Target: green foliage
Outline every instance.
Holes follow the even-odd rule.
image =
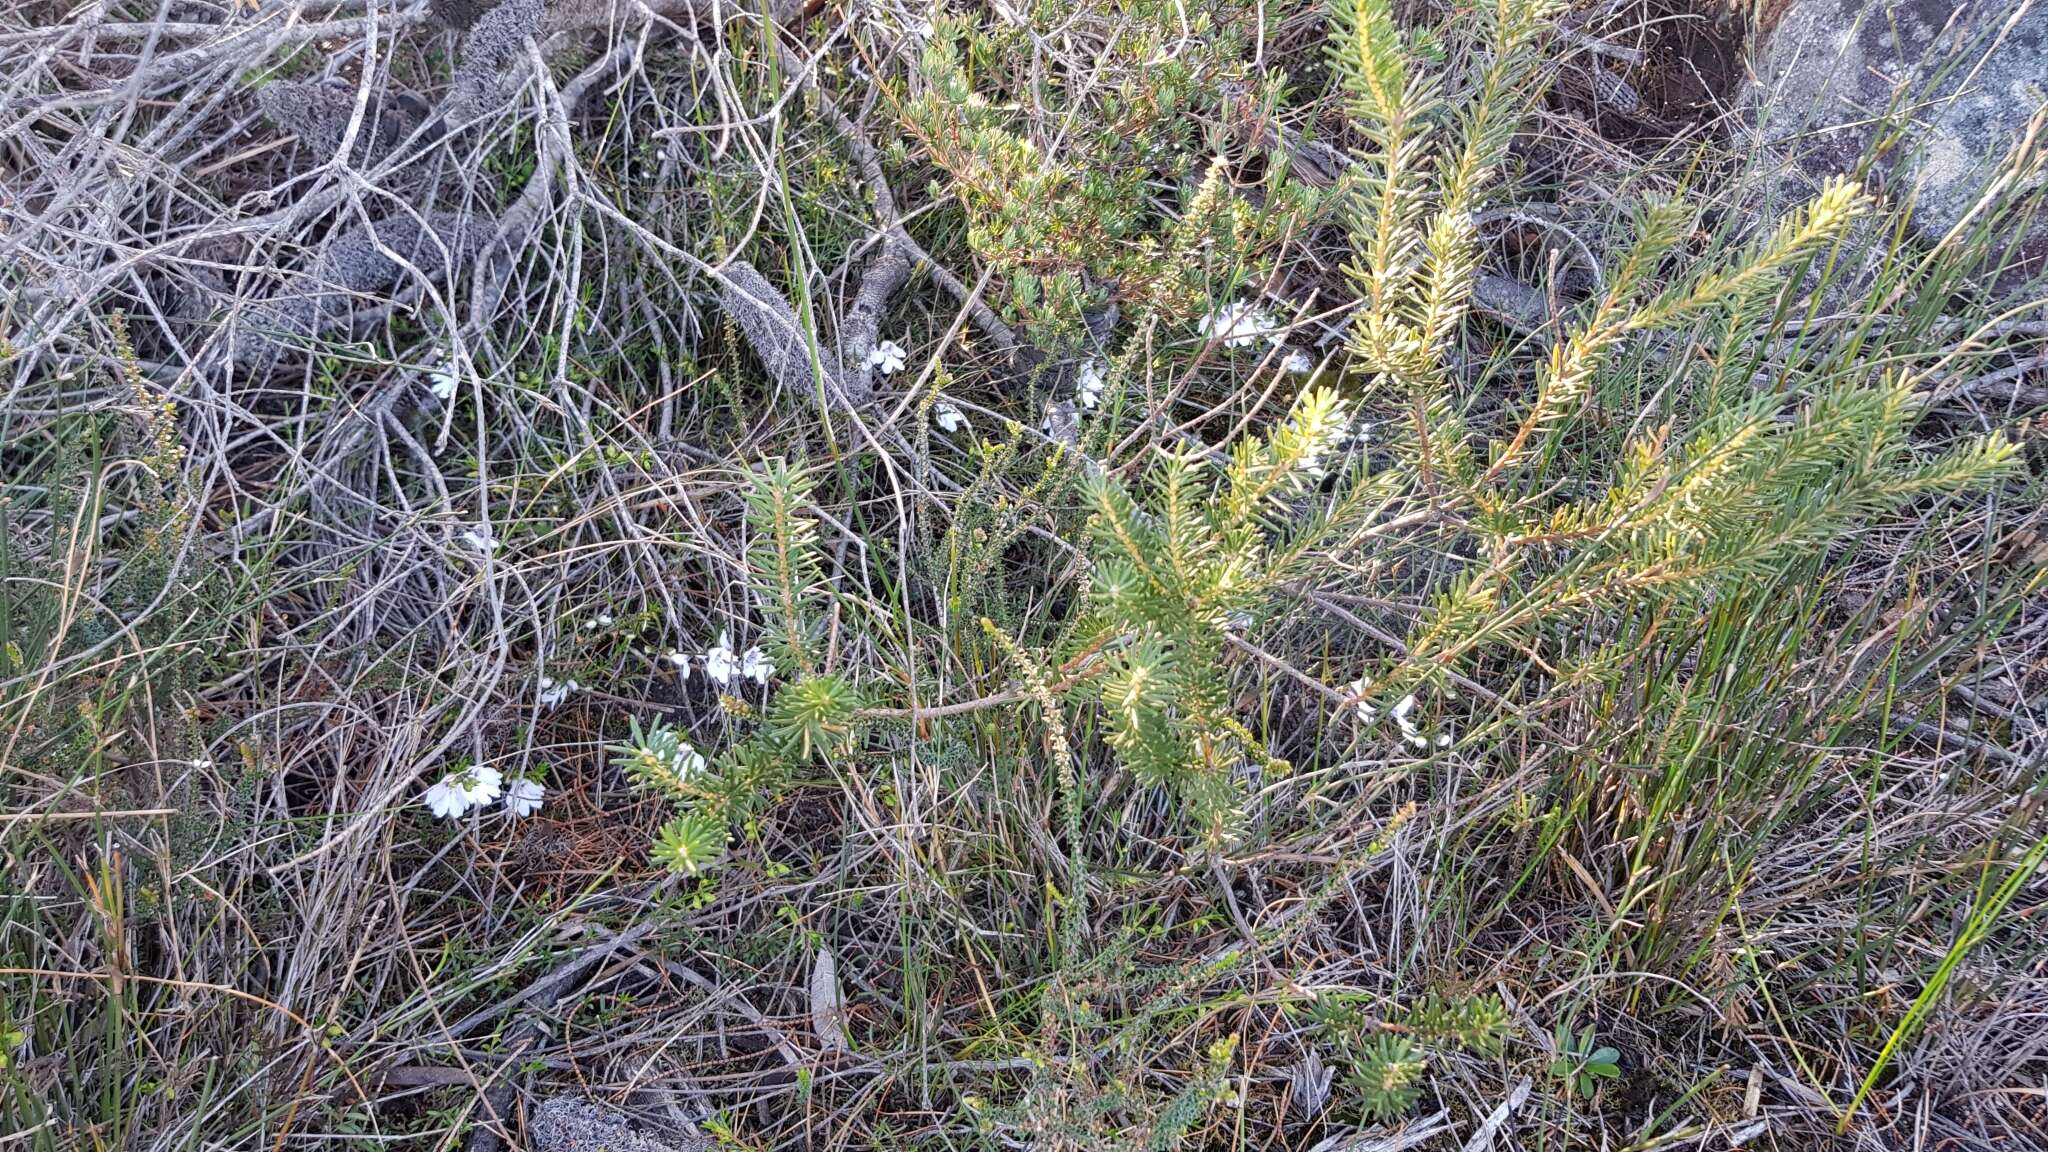
[[[1152,1152],[1163,1152],[1182,1147],[1189,1132],[1213,1105],[1230,1096],[1232,1090],[1227,1078],[1237,1048],[1237,1036],[1230,1035],[1210,1046],[1205,1065],[1186,1085],[1159,1110],[1146,1146]]]
[[[697,875],[717,863],[724,853],[727,839],[726,822],[695,811],[682,811],[660,827],[651,855],[656,862],[680,875],[688,876]]]
[[[1345,1077],[1346,1088],[1355,1095],[1365,1119],[1376,1122],[1388,1122],[1405,1115],[1420,1096],[1427,1064],[1423,1053],[1405,1036],[1381,1035],[1360,1046],[1353,1054],[1353,1062]]]
[[[630,739],[626,744],[610,746],[614,755],[613,764],[625,771],[637,788],[662,795],[673,801],[684,802],[701,797],[706,767],[706,758],[683,739],[679,731],[669,724],[657,723],[643,730],[637,717],[629,717]]]
[[[1201,116],[1277,99],[1244,65],[1244,25],[1257,9],[1233,0],[1190,6],[1143,1],[1118,7],[1119,29],[1088,69],[1035,72],[1028,84],[1002,61],[1034,50],[1022,27],[1006,20],[988,28],[957,18],[940,18],[918,65],[920,84],[904,107],[904,118],[967,212],[967,244],[999,277],[993,296],[1001,311],[1044,347],[1071,347],[1084,335],[1083,314],[1116,299],[1127,311],[1154,310],[1181,317],[1266,272],[1272,252],[1313,209],[1314,195],[1287,177],[1283,153],[1273,152],[1264,212],[1231,195],[1218,141],[1195,138]],[[1035,6],[1047,27],[1100,19],[1087,3],[1052,0]],[[1056,136],[1019,107],[1049,102],[1064,109]],[[1159,210],[1152,188],[1179,183],[1187,194],[1178,212]]]
[[[1560,1023],[1553,1037],[1557,1054],[1548,1067],[1549,1074],[1563,1082],[1562,1086],[1568,1091],[1589,1099],[1597,1092],[1600,1080],[1617,1078],[1620,1074],[1618,1050],[1610,1046],[1596,1045],[1594,1031],[1590,1026],[1574,1034],[1568,1025]]]
[[[615,761],[640,788],[665,796],[676,805],[676,816],[662,828],[653,849],[655,859],[679,873],[697,874],[722,858],[730,824],[743,822],[787,785],[793,770],[822,756],[849,753],[855,744],[860,693],[846,677],[817,671],[810,642],[832,596],[818,557],[815,521],[804,511],[813,505],[812,483],[806,472],[779,459],[768,459],[755,472],[746,493],[748,525],[752,535],[748,558],[752,589],[769,619],[777,666],[797,670],[797,678],[776,688],[753,733],[708,760],[667,723],[644,729],[632,718],[630,741],[614,747]],[[727,700],[738,716],[756,716],[754,710],[738,700]]]
[[[1342,84],[1353,126],[1373,147],[1359,156],[1350,219],[1357,259],[1349,268],[1367,304],[1356,323],[1354,346],[1368,369],[1426,398],[1448,388],[1446,359],[1468,306],[1479,256],[1476,214],[1487,203],[1521,112],[1539,92],[1537,35],[1561,6],[1552,0],[1499,0],[1480,9],[1478,36],[1485,41],[1460,89],[1456,109],[1445,107],[1445,79],[1416,58],[1414,44],[1396,28],[1390,0],[1332,0],[1331,63]]]
[[[26,1030],[14,1024],[4,997],[0,997],[0,1070],[5,1070],[11,1065],[14,1051],[28,1041],[28,1034]]]
[[[658,832],[650,854],[654,861],[681,875],[697,875],[715,865],[724,855],[728,834],[727,801],[732,792],[726,779],[710,770],[705,756],[685,741],[673,726],[662,722],[643,729],[637,718],[629,718],[631,737],[626,744],[612,746],[614,764],[625,771],[636,787],[670,800],[675,813]]]
[[[1369,1121],[1386,1122],[1399,1118],[1411,1108],[1425,1086],[1429,1049],[1463,1051],[1490,1057],[1500,1057],[1513,1027],[1498,995],[1457,996],[1431,991],[1396,1019],[1377,1019],[1364,1012],[1354,997],[1332,997],[1318,1000],[1310,1007],[1318,1035],[1336,1048],[1345,1070],[1343,1083]]]
[[[7,747],[14,764],[100,787],[99,769],[161,753],[180,759],[198,754],[201,737],[174,709],[150,710],[131,728],[129,709],[142,701],[187,693],[202,680],[246,600],[245,584],[217,567],[192,562],[188,538],[200,500],[184,473],[185,453],[176,401],[144,376],[129,342],[127,324],[118,314],[111,319],[105,368],[87,376],[111,397],[101,409],[72,411],[22,429],[14,411],[0,411],[0,632],[0,722],[14,734]]]
[[[1451,116],[1443,78],[1432,73],[1395,26],[1388,0],[1348,0],[1335,8],[1334,60],[1356,128],[1376,147],[1362,156],[1350,227],[1357,259],[1349,270],[1365,300],[1353,325],[1352,349],[1374,395],[1388,392],[1407,415],[1386,439],[1416,500],[1461,518],[1479,562],[1445,584],[1409,644],[1409,668],[1443,667],[1491,645],[1533,643],[1549,622],[1648,603],[1698,604],[1915,497],[1977,487],[2008,473],[2014,447],[1996,433],[1926,460],[1907,438],[1922,404],[1906,372],[1842,374],[1815,381],[1810,389],[1693,392],[1693,408],[1637,431],[1610,454],[1571,440],[1624,349],[1676,324],[1718,316],[1725,346],[1745,343],[1791,271],[1842,238],[1870,201],[1853,183],[1838,179],[1764,239],[1722,260],[1689,262],[1666,284],[1666,264],[1696,223],[1696,210],[1679,197],[1651,202],[1638,215],[1633,242],[1605,277],[1605,288],[1549,347],[1536,369],[1531,398],[1500,435],[1477,445],[1449,370],[1455,339],[1470,309],[1477,244],[1472,222],[1502,164],[1514,114],[1540,87],[1533,45],[1555,6],[1542,0],[1498,0],[1476,24],[1486,41]],[[1579,447],[1577,483],[1559,486],[1546,470]]]
[[[1031,0],[944,10],[925,37],[898,6],[827,7],[800,29],[739,13],[549,53],[535,99],[589,90],[542,155],[531,115],[480,125],[477,158],[535,216],[490,262],[507,310],[434,308],[431,276],[283,386],[201,372],[216,327],[181,311],[134,350],[42,332],[0,422],[0,717],[8,728],[8,860],[32,887],[4,898],[0,1111],[35,1143],[266,1146],[286,1130],[449,1143],[483,1120],[463,1085],[425,1086],[419,1108],[371,1108],[355,1054],[487,1011],[583,948],[584,927],[660,918],[638,946],[662,980],[594,981],[516,1065],[535,1077],[588,1050],[656,1074],[761,1012],[848,1016],[886,1075],[710,1076],[706,1126],[728,1148],[801,1144],[828,1110],[835,1143],[1107,1150],[1314,1142],[1327,1124],[1403,1121],[1433,1095],[1471,1100],[1546,1067],[1559,1099],[1515,1117],[1524,1144],[1669,1143],[1729,1114],[1725,1100],[1649,1101],[1640,1131],[1576,1125],[1623,1059],[1584,1028],[1532,1059],[1494,986],[1569,1020],[1625,1021],[1645,1091],[1765,1046],[1852,1114],[1942,1002],[1964,1000],[2001,1036],[1999,976],[2034,960],[2009,908],[2048,855],[2022,794],[2027,663],[1996,637],[2041,577],[2002,573],[2001,504],[2035,500],[2041,484],[1974,493],[2013,474],[2014,447],[1924,417],[1923,397],[1982,371],[2024,373],[2041,327],[1982,291],[1993,277],[1953,249],[1849,248],[1882,209],[1846,180],[1752,239],[1708,144],[1697,167],[1571,171],[1598,119],[1520,120],[1624,13],[1573,15],[1568,46],[1544,52],[1559,0],[1339,0],[1322,32],[1303,0]],[[790,286],[807,339],[871,317],[930,374],[875,379],[875,406],[821,412],[764,376],[707,287],[740,259]],[[593,844],[589,747],[625,728],[610,763],[663,811],[651,859],[694,882],[620,900],[621,872],[580,893],[548,874],[555,844]],[[562,808],[391,838],[424,755],[523,774],[544,755]],[[659,650],[708,627],[773,654],[741,680],[676,679]],[[302,142],[207,162],[180,204],[236,203],[247,172],[319,163]],[[222,253],[178,243],[98,297],[182,295]],[[442,339],[471,363],[451,405],[385,351]],[[1932,701],[1983,708],[1934,771],[1913,769]],[[199,723],[267,747],[231,782],[210,782]],[[256,238],[225,255],[281,260],[241,287],[282,292],[314,254]],[[1225,306],[1288,317],[1270,341],[1232,341],[1192,320]],[[1549,309],[1533,320],[1474,301],[1483,270],[1520,279]],[[911,229],[927,250],[893,295],[867,296],[897,268],[876,226]],[[348,900],[350,891],[415,864],[431,900]],[[589,687],[569,708],[505,670],[539,662]],[[274,558],[318,565],[311,597],[250,579]],[[244,633],[246,667],[218,683],[188,677]],[[362,77],[420,45],[386,21]],[[990,357],[998,330],[970,300],[994,307],[1035,348]],[[875,134],[897,205],[882,199],[858,134]],[[1303,1056],[1287,1118],[1272,1057]],[[1832,267],[1877,284],[1837,308]],[[476,516],[503,546],[450,546]],[[1578,254],[1535,272],[1537,235]],[[52,116],[107,95],[58,86]],[[166,1083],[199,1101],[162,1124]],[[475,847],[505,883],[469,883]],[[1099,405],[1065,390],[1099,370]],[[2015,423],[1984,404],[1968,428]]]
[[[2005,909],[2048,860],[2048,835],[2042,835],[2022,852],[2015,850],[2009,867],[2001,878],[1987,870],[1985,880],[1964,924],[1899,1022],[1893,1028],[1837,1123],[1837,1133],[1846,1133],[1858,1107],[1876,1085],[1897,1049],[1924,1023],[1965,958],[1993,933]]]
[[[747,555],[755,594],[777,625],[770,650],[779,666],[808,673],[816,667],[809,649],[830,592],[818,561],[816,521],[805,511],[813,505],[812,481],[805,471],[780,458],[765,459],[753,473],[745,493],[748,525],[753,538]]]
[[[1497,1057],[1504,1052],[1505,1042],[1514,1029],[1499,995],[1447,996],[1431,991],[1409,1011],[1403,1023],[1409,1034],[1424,1043],[1455,1047],[1481,1055]]]
[[[1305,528],[1284,528],[1289,502],[1320,482],[1344,427],[1344,406],[1329,388],[1304,391],[1290,415],[1269,437],[1248,436],[1237,444],[1219,475],[1208,457],[1190,452],[1167,452],[1145,476],[1144,498],[1113,473],[1099,470],[1082,481],[1090,518],[1090,647],[1100,647],[1100,670],[1089,689],[1107,720],[1106,739],[1140,780],[1178,793],[1212,851],[1227,843],[1235,818],[1233,771],[1248,761],[1264,765],[1272,759],[1246,726],[1230,713],[1226,659],[1233,630],[1243,627],[1306,548],[1348,522],[1348,515],[1317,519]],[[1338,505],[1353,512],[1362,506],[1356,485]]]
[[[816,675],[785,686],[776,695],[766,717],[763,734],[779,753],[799,762],[810,760],[817,755],[850,750],[854,729],[854,713],[859,701],[857,692],[845,679],[832,675]]]

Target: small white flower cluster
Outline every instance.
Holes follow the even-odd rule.
[[[522,778],[506,783],[498,769],[475,766],[445,774],[422,795],[421,800],[437,818],[454,819],[501,798],[505,808],[515,819],[529,816],[541,809],[546,787],[537,781]]]
[[[941,399],[933,407],[933,421],[940,429],[948,434],[955,434],[970,424],[963,412],[952,402]]]
[[[1198,325],[1198,332],[1205,338],[1218,340],[1228,347],[1240,347],[1263,340],[1278,348],[1286,348],[1282,334],[1285,327],[1270,313],[1246,300],[1228,304],[1204,317]],[[1289,348],[1281,364],[1282,370],[1292,375],[1306,375],[1314,371],[1316,362],[1306,351]]]
[[[661,760],[678,780],[688,780],[703,773],[709,765],[706,757],[689,743],[677,740],[672,747],[660,750],[648,750]]]
[[[1388,713],[1400,731],[1403,741],[1417,749],[1427,749],[1433,745],[1438,748],[1447,748],[1453,743],[1453,737],[1448,729],[1437,733],[1433,738],[1424,733],[1412,718],[1418,699],[1410,693],[1395,703]],[[1362,723],[1369,724],[1376,722],[1379,715],[1378,709],[1364,699],[1371,687],[1371,680],[1361,679],[1346,686],[1356,701],[1355,706]]]
[[[903,348],[892,340],[882,340],[869,352],[866,365],[879,371],[885,376],[891,375],[903,369],[907,362],[907,354]]]
[[[596,631],[602,629],[610,629],[616,622],[613,616],[607,612],[600,611],[593,617],[585,621],[582,627],[586,631]]]
[[[557,681],[545,675],[541,675],[538,680],[539,691],[537,695],[537,701],[544,709],[552,709],[561,705],[582,686],[573,679]]]
[[[1330,464],[1325,454],[1334,453],[1339,459],[1337,465],[1340,469],[1345,466],[1345,459],[1355,451],[1362,453],[1365,445],[1369,443],[1373,425],[1371,420],[1361,416],[1355,423],[1344,417],[1328,439],[1311,444],[1296,467],[1295,472],[1309,482],[1319,482],[1328,475]]]
[[[545,795],[546,787],[537,781],[526,779],[514,779],[507,788],[503,800],[504,806],[516,819],[530,816],[540,809]]]
[[[1097,407],[1105,390],[1107,375],[1107,366],[1099,360],[1086,363],[1079,370],[1076,381],[1076,399],[1082,408],[1092,409]]]
[[[1374,428],[1374,423],[1368,416],[1361,414],[1355,423],[1348,425],[1340,436],[1341,446],[1347,450],[1354,448],[1363,448],[1370,443]]]
[[[1199,324],[1198,331],[1205,338],[1219,340],[1228,347],[1240,347],[1264,339],[1277,342],[1276,332],[1281,327],[1272,315],[1247,300],[1228,304],[1204,317]]]
[[[458,379],[455,373],[456,369],[452,361],[444,360],[428,371],[429,389],[432,395],[443,404],[453,402],[458,386]]]
[[[1329,473],[1324,459],[1325,443],[1312,443],[1295,466],[1295,474],[1312,485],[1322,481]]]
[[[679,670],[679,679],[687,680],[693,667],[700,661],[704,674],[721,686],[729,684],[736,678],[751,679],[764,686],[775,671],[774,661],[757,646],[750,647],[743,653],[736,653],[731,646],[728,632],[721,630],[717,643],[699,657],[677,650],[667,653],[665,658]]]

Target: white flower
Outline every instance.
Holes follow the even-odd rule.
[[[758,684],[765,685],[776,669],[773,662],[757,645],[749,648],[743,655],[739,673],[743,677],[754,679]]]
[[[585,622],[583,630],[592,631],[602,628],[609,629],[615,622],[613,617],[609,613],[601,612],[593,618]]]
[[[1420,727],[1410,718],[1416,704],[1416,699],[1412,694],[1405,697],[1395,705],[1390,714],[1400,731],[1402,740],[1414,748],[1427,750],[1433,743],[1438,748],[1448,747],[1452,739],[1448,732],[1439,734],[1433,739],[1421,731]]]
[[[1238,347],[1263,339],[1278,341],[1273,334],[1281,327],[1273,317],[1249,302],[1236,302],[1225,306],[1203,318],[1197,331],[1206,338],[1216,339],[1231,347]]]
[[[541,707],[551,709],[560,705],[581,686],[574,679],[558,682],[543,674],[538,681],[540,691],[537,698]]]
[[[968,426],[968,420],[958,407],[949,401],[941,400],[934,407],[934,423],[943,431],[949,434],[953,434]]]
[[[198,770],[206,770],[211,769],[215,766],[215,762],[210,759],[194,759],[189,762],[191,768]]]
[[[692,667],[693,658],[689,655],[678,650],[672,650],[665,655],[665,659],[677,668],[679,681],[686,681],[689,677]]]
[[[703,655],[704,673],[720,685],[729,684],[740,667],[738,658],[730,645],[728,633],[722,629],[717,644]]]
[[[1097,406],[1104,391],[1106,383],[1106,367],[1101,361],[1092,361],[1083,365],[1077,376],[1076,385],[1076,398],[1082,407],[1091,409]]]
[[[503,798],[504,807],[515,818],[523,818],[531,815],[541,808],[546,789],[540,782],[527,779],[516,779],[506,788]]]
[[[1405,736],[1412,741],[1418,736],[1418,729],[1410,717],[1416,705],[1416,697],[1411,694],[1404,697],[1393,706],[1390,715]]]
[[[1282,362],[1282,369],[1289,374],[1298,375],[1304,375],[1314,371],[1315,361],[1305,352],[1297,349],[1291,350]]]
[[[444,404],[452,401],[457,390],[458,380],[454,373],[452,364],[445,361],[429,371],[428,376],[430,393]]]
[[[1361,416],[1357,422],[1346,429],[1344,439],[1347,447],[1363,446],[1369,443],[1373,434],[1374,422],[1368,418]]]
[[[498,770],[486,767],[472,767],[461,771],[448,773],[427,790],[422,799],[436,817],[452,819],[460,817],[472,808],[486,804],[498,798],[502,788],[502,776]]]
[[[1372,685],[1370,680],[1362,678],[1347,686],[1352,697],[1356,698],[1355,705],[1362,722],[1369,724],[1377,721],[1378,713],[1376,707],[1364,699]]]
[[[874,347],[869,354],[867,362],[869,367],[877,369],[885,376],[902,370],[907,362],[906,351],[892,340],[883,340]]]
[[[707,766],[707,759],[687,743],[678,742],[675,754],[671,758],[669,766],[678,779],[686,780],[703,772]]]
[[[500,546],[487,525],[479,525],[459,533],[458,541],[477,553],[487,555],[496,551]]]

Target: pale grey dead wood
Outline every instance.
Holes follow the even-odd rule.
[[[849,1046],[845,1028],[845,1008],[834,953],[829,947],[822,947],[817,951],[809,986],[812,1031],[826,1052],[844,1052]]]
[[[544,1100],[533,1109],[528,1131],[531,1152],[702,1152],[712,1146],[710,1140],[698,1133],[661,1133],[635,1123],[618,1110],[596,1102],[565,1096]]]
[[[1512,1115],[1528,1100],[1534,1084],[1530,1077],[1524,1076],[1518,1082],[1505,1100],[1493,1109],[1463,1146],[1462,1152],[1490,1152],[1499,1133],[1503,1131]]]

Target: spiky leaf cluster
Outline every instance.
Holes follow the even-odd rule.
[[[1392,0],[1334,0],[1332,55],[1354,128],[1371,145],[1358,155],[1350,229],[1362,302],[1351,333],[1353,352],[1405,415],[1384,439],[1408,496],[1468,531],[1473,562],[1440,582],[1408,646],[1411,668],[1437,668],[1490,645],[1533,642],[1542,623],[1656,602],[1698,604],[1913,498],[1980,486],[2010,467],[2013,447],[1994,436],[1930,461],[1912,449],[1907,434],[1917,416],[1916,381],[1904,371],[1834,373],[1803,389],[1733,384],[1790,276],[1843,237],[1871,202],[1855,183],[1839,178],[1762,238],[1720,259],[1688,259],[1686,247],[1698,233],[1699,210],[1679,195],[1646,202],[1632,222],[1633,239],[1602,277],[1602,290],[1543,340],[1547,350],[1522,380],[1494,381],[1527,396],[1491,440],[1479,442],[1465,421],[1468,387],[1447,368],[1464,339],[1479,249],[1472,222],[1503,166],[1518,112],[1544,83],[1536,46],[1559,6],[1550,0],[1491,0],[1443,32],[1457,66],[1437,69],[1395,19]],[[1586,478],[1560,485],[1552,475],[1620,361],[1684,324],[1712,325],[1719,331],[1714,384],[1607,456],[1587,452]],[[1667,358],[1658,369],[1683,390],[1689,365]]]
[[[612,763],[626,773],[636,787],[678,802],[685,802],[701,796],[706,758],[683,739],[679,730],[663,721],[643,729],[637,717],[630,717],[630,739],[625,743],[608,747],[613,754]]]
[[[1498,995],[1446,996],[1431,991],[1408,1012],[1403,1023],[1408,1032],[1420,1042],[1454,1047],[1482,1055],[1495,1056],[1501,1054],[1513,1026]]]
[[[814,505],[813,487],[807,471],[781,458],[768,458],[755,470],[745,491],[747,521],[752,538],[747,558],[754,592],[773,624],[770,647],[779,666],[807,673],[814,669],[809,647],[829,594],[818,553],[817,524],[808,510]]]
[[[1356,1098],[1362,1113],[1369,1121],[1386,1122],[1398,1118],[1410,1110],[1420,1095],[1427,1066],[1424,1054],[1406,1037],[1382,1035],[1358,1047],[1353,1054],[1353,1062],[1345,1080],[1346,1087]]]
[[[609,747],[613,764],[623,770],[636,787],[669,800],[675,813],[657,834],[651,853],[655,861],[683,875],[694,875],[715,864],[724,852],[727,830],[720,779],[710,772],[705,757],[681,737],[680,731],[664,721],[643,727],[637,717],[629,718],[629,741]]]
[[[806,762],[818,755],[849,748],[854,732],[854,714],[859,702],[858,692],[842,677],[824,674],[807,677],[780,689],[769,708],[763,730],[763,737],[778,753],[796,762]]]
[[[1366,300],[1355,329],[1354,346],[1369,368],[1406,390],[1427,395],[1447,386],[1445,360],[1468,305],[1479,256],[1475,219],[1503,162],[1520,114],[1537,89],[1537,36],[1561,6],[1553,0],[1496,0],[1477,11],[1470,67],[1454,104],[1446,100],[1446,76],[1430,68],[1395,21],[1392,0],[1332,0],[1331,58],[1356,130],[1372,146],[1358,155],[1350,224],[1357,255],[1349,270]]]
[[[728,827],[725,821],[694,811],[686,810],[680,812],[663,825],[657,834],[651,855],[656,862],[681,875],[696,875],[716,864],[724,856]]]
[[[644,729],[634,718],[628,743],[614,747],[615,762],[642,788],[668,797],[676,806],[676,816],[661,830],[653,849],[656,859],[679,871],[692,874],[714,864],[723,852],[727,832],[735,821],[744,821],[787,783],[793,769],[820,756],[851,748],[860,693],[845,677],[817,672],[808,647],[831,593],[819,558],[815,520],[806,512],[815,498],[806,471],[775,457],[761,462],[745,494],[748,521],[753,537],[748,556],[754,592],[770,622],[769,635],[781,663],[802,673],[779,688],[762,713],[759,729],[717,756],[715,769],[667,723]]]
[[[1083,482],[1091,516],[1092,605],[1099,635],[1109,640],[1094,690],[1107,720],[1106,739],[1141,781],[1177,790],[1208,842],[1218,845],[1230,832],[1234,795],[1229,775],[1238,764],[1267,754],[1230,712],[1225,660],[1232,630],[1252,617],[1308,537],[1327,535],[1342,518],[1310,517],[1306,529],[1280,515],[1304,490],[1321,483],[1344,423],[1344,406],[1330,389],[1315,388],[1300,396],[1289,417],[1265,437],[1249,436],[1234,445],[1224,468],[1217,470],[1206,455],[1191,450],[1166,453],[1135,490],[1116,475],[1101,471]]]

